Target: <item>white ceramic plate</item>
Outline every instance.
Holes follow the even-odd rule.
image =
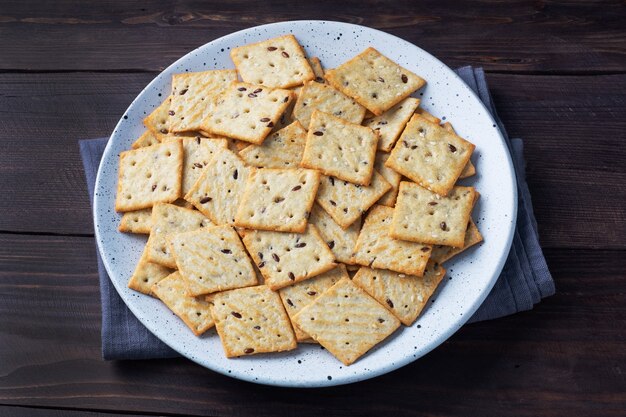
[[[185,55],[155,78],[135,99],[117,125],[105,150],[96,181],[94,212],[96,237],[101,256],[113,283],[123,300],[143,324],[160,339],[184,356],[214,371],[248,381],[279,386],[314,387],[349,383],[374,377],[391,371],[413,361],[429,352],[447,339],[469,319],[490,291],[502,269],[510,248],[516,216],[517,196],[513,169],[506,145],[493,119],[474,93],[444,64],[420,48],[389,34],[361,26],[329,21],[296,21],[264,25],[237,32],[213,41]],[[325,68],[335,67],[370,46],[427,80],[427,86],[416,94],[425,109],[454,125],[458,133],[477,145],[473,158],[479,174],[466,182],[475,186],[482,195],[473,214],[485,239],[484,243],[470,250],[446,264],[447,277],[414,326],[401,329],[354,364],[346,367],[317,345],[304,345],[292,352],[259,355],[234,359],[225,359],[219,339],[213,330],[203,337],[195,337],[181,321],[159,301],[129,290],[126,286],[145,243],[145,237],[117,232],[120,215],[113,210],[116,189],[119,153],[124,150],[144,131],[142,120],[169,94],[171,74],[189,71],[234,68],[229,56],[230,48],[292,32],[304,47],[308,55],[319,57]]]

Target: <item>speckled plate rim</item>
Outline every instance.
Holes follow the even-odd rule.
[[[182,355],[201,365],[224,375],[251,382],[278,386],[311,388],[347,384],[369,379],[395,370],[425,355],[449,338],[469,320],[485,299],[493,287],[505,264],[513,239],[517,213],[517,185],[511,157],[506,143],[492,115],[475,93],[457,74],[439,60],[420,48],[400,38],[382,31],[362,26],[342,22],[302,20],[281,22],[258,26],[235,32],[210,42],[190,52],[176,61],[152,80],[132,102],[124,114],[130,113],[140,99],[156,85],[162,82],[162,78],[172,69],[186,61],[188,57],[211,47],[214,43],[231,40],[262,29],[280,29],[285,33],[292,32],[294,25],[321,25],[326,28],[340,26],[344,31],[357,30],[369,32],[378,37],[387,37],[402,45],[412,53],[420,55],[440,66],[440,70],[448,72],[447,76],[461,83],[467,90],[468,94],[491,122],[505,151],[503,161],[507,171],[498,173],[506,176],[509,194],[503,196],[506,211],[504,215],[510,219],[505,238],[496,262],[492,265],[490,278],[478,292],[474,299],[445,330],[441,331],[438,336],[414,351],[408,352],[401,360],[385,361],[371,368],[366,368],[354,374],[310,380],[294,378],[281,379],[268,375],[258,375],[254,373],[234,371],[228,367],[206,362],[186,351],[179,340],[173,340],[162,333],[124,293],[125,288],[118,280],[110,279],[117,291],[131,311],[151,332],[166,344]],[[98,192],[103,181],[104,171],[104,161],[113,157],[113,139],[120,130],[124,121],[125,115],[117,124],[106,147],[97,173],[93,208],[95,233],[98,249],[104,265],[109,275],[113,275],[114,269],[106,252],[98,214],[103,210],[111,210],[103,206],[105,203]],[[441,291],[440,287],[433,298]],[[280,354],[278,360],[285,354]]]

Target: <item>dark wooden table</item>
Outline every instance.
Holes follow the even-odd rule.
[[[626,64],[626,9],[622,1],[443,1],[314,1],[310,2],[176,1],[95,1],[89,4],[66,0],[54,1],[0,1],[0,398],[0,416],[153,415],[277,416],[362,415],[591,415],[614,416],[626,414]],[[391,374],[350,386],[311,390],[279,389],[245,383],[213,373],[184,359],[117,362],[103,362],[100,355],[100,304],[91,214],[76,139],[108,135],[132,99],[159,71],[190,50],[220,36],[258,24],[291,19],[324,19],[346,21],[382,29],[423,47],[452,67],[469,64],[484,67],[500,114],[512,136],[525,138],[529,182],[546,257],[557,284],[557,294],[530,311],[502,319],[467,326],[429,355]]]

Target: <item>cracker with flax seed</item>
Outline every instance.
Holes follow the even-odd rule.
[[[206,300],[204,296],[198,297],[187,295],[185,281],[178,271],[176,271],[152,286],[152,293],[157,297],[185,323],[192,331],[198,337],[214,326],[214,322],[210,310],[210,302]]]
[[[308,219],[319,185],[320,175],[318,171],[300,168],[296,169],[290,169],[252,168],[235,217],[235,226],[261,230],[303,233],[306,227]]]
[[[400,321],[366,292],[355,284],[348,278],[343,278],[325,292],[313,302],[309,304],[293,317],[293,321],[299,329],[308,334],[342,362],[346,365],[350,365],[396,330],[400,325]]]
[[[414,183],[402,181],[400,185],[398,197],[393,214],[393,221],[389,229],[389,234],[396,239],[427,244],[451,246],[460,248],[464,247],[465,235],[476,195],[474,187],[454,187],[445,198]]]
[[[169,142],[122,152],[120,155],[118,181],[115,209],[120,212],[133,211],[151,207],[158,202],[174,202],[181,194],[183,155],[182,144],[175,142]]]
[[[353,256],[353,252],[359,233],[361,225],[360,218],[350,225],[348,228],[344,229],[334,221],[332,217],[319,205],[315,204],[311,212],[309,219],[309,223],[316,226],[320,234],[334,255],[337,261],[347,264],[354,264]]]
[[[388,191],[392,188],[388,181],[380,174],[375,169],[369,186],[363,186],[340,180],[330,176],[322,176],[318,190],[316,201],[342,228],[346,229],[355,222]]]
[[[361,265],[381,269],[387,269],[406,274],[422,276],[432,249],[429,245],[395,239],[390,236],[389,231],[392,220],[394,209],[380,205],[376,205],[369,211],[359,235],[354,251],[354,260]]]
[[[315,226],[309,225],[304,233],[284,233],[271,231],[253,230],[242,231],[244,244],[265,279],[265,282],[273,291],[313,277],[336,267],[334,256],[320,235]]]
[[[209,227],[199,230],[171,235],[168,240],[178,269],[183,277],[191,284],[187,286],[188,293],[194,296],[256,285],[257,281],[256,274],[238,235],[230,225]]]
[[[382,114],[423,86],[426,82],[420,77],[389,59],[370,46],[360,54],[336,68],[327,71],[325,75],[327,81],[333,86],[348,96],[353,98],[360,104],[377,116]]]
[[[293,285],[283,288],[278,291],[286,311],[291,319],[304,307],[317,299],[325,291],[331,287],[337,282],[343,278],[349,278],[346,269],[345,265],[340,264],[335,268],[314,277]],[[296,338],[299,342],[307,341],[311,337],[294,325],[294,330]]]
[[[146,245],[149,261],[163,265],[172,268],[176,268],[176,264],[168,245],[168,236],[178,233],[190,231],[210,226],[212,225],[211,221],[198,211],[171,204],[156,204],[152,210],[152,228]]]
[[[300,121],[304,128],[308,129],[313,112],[316,110],[322,111],[343,119],[352,123],[359,124],[364,120],[365,109],[351,98],[342,93],[331,86],[314,81],[311,81],[306,83],[298,93],[298,97],[293,112],[293,116]]]
[[[258,85],[239,82],[232,82],[216,100],[209,115],[202,122],[200,130],[216,135],[224,136],[255,144],[261,144],[266,137],[271,131],[294,97],[294,93],[290,90],[274,89]]]
[[[148,260],[148,249],[145,248],[128,283],[128,288],[154,297],[152,290],[152,286],[169,275],[173,272],[171,269],[159,264],[153,263]]]
[[[304,151],[301,163],[303,167],[320,170],[324,174],[357,184],[365,186],[369,185],[373,174],[378,134],[370,128],[351,123],[327,113],[315,110],[311,118]]]
[[[293,35],[286,35],[267,40],[234,48],[230,52],[231,57],[241,77],[245,82],[262,85],[271,88],[288,88],[297,86],[315,78],[314,72],[306,58],[303,49]]]
[[[260,353],[288,351],[297,348],[297,343],[289,319],[278,294],[264,285],[239,289],[223,292],[215,295],[211,309],[217,331],[223,346],[225,355],[229,358]]]
[[[233,70],[212,70],[200,72],[189,72],[172,75],[172,90],[170,106],[168,113],[170,122],[169,131],[174,132],[181,132],[196,131],[202,128],[202,121],[210,114],[212,104],[215,100],[232,82],[237,80],[237,72]]]
[[[168,135],[170,131],[171,123],[169,111],[172,98],[169,95],[162,103],[151,112],[148,116],[144,118],[143,122],[147,129],[153,134],[156,139],[160,142]]]
[[[246,181],[250,170],[238,155],[227,149],[217,149],[214,154],[208,166],[204,167],[200,176],[184,198],[191,203],[201,212],[217,225],[228,224],[232,225],[235,221],[235,214],[244,190]]]
[[[306,131],[298,121],[294,121],[293,123],[281,129],[270,134],[264,141],[262,145],[250,145],[239,152],[240,157],[249,165],[261,168],[296,168],[299,166],[304,150],[306,139]]]
[[[470,158],[463,170],[459,176],[459,179],[462,179],[470,177],[476,174],[476,169]],[[456,133],[451,124],[451,123],[447,122],[443,124],[442,123],[442,127],[451,133],[456,134]]]
[[[385,152],[389,152],[402,132],[411,117],[419,105],[420,100],[410,97],[408,97],[379,116],[374,116],[364,120],[363,125],[371,128],[379,133],[380,137],[377,148]]]
[[[453,133],[449,132],[444,128],[416,114],[411,119],[391,153],[386,165],[424,187],[443,196],[451,190],[470,158],[475,146],[471,143]]]

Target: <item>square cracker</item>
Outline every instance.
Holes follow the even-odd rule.
[[[211,221],[198,211],[171,204],[156,204],[152,210],[152,226],[149,239],[146,245],[149,261],[172,268],[176,268],[176,264],[167,242],[168,235],[195,230],[212,225]]]
[[[294,324],[308,334],[342,362],[346,365],[352,364],[360,357],[396,330],[400,325],[400,321],[363,290],[347,278],[343,278],[314,301],[305,307],[293,317]]]
[[[279,294],[290,320],[304,307],[314,301],[337,282],[343,278],[349,278],[345,265],[341,265],[315,277],[279,290]],[[296,338],[299,342],[306,341],[311,337],[294,325],[293,326]]]
[[[118,181],[115,209],[119,212],[133,211],[151,207],[158,202],[171,202],[176,200],[181,194],[183,151],[181,143],[175,142],[169,142],[120,153]]]
[[[191,203],[201,212],[212,220],[216,225],[229,224],[234,224],[236,211],[243,193],[250,170],[238,155],[227,149],[219,149],[214,152],[213,158],[203,170],[201,175],[184,198]]]
[[[296,349],[297,343],[290,322],[281,302],[279,295],[263,285],[233,290],[217,294],[214,298],[211,311],[215,321],[216,328],[222,343],[226,357],[230,358],[245,355],[270,352],[278,352]]]
[[[118,229],[120,232],[144,234],[149,234],[152,226],[152,221],[151,217],[152,213],[152,208],[148,208],[124,213],[121,219]]]
[[[288,90],[276,89],[272,90],[268,87],[239,82],[232,82],[216,100],[211,112],[202,122],[201,130],[217,135],[226,136],[259,145],[271,131],[294,97],[294,93]]]
[[[172,273],[172,269],[166,267],[149,261],[147,254],[148,250],[145,248],[128,283],[128,288],[149,295],[153,296],[152,290],[152,286]]]
[[[172,97],[168,96],[165,100],[148,115],[143,121],[148,130],[151,132],[160,143],[164,137],[168,135],[170,131],[171,120],[169,112]]]
[[[432,249],[429,245],[394,239],[388,234],[393,215],[395,209],[377,204],[369,212],[365,220],[356,244],[354,258],[357,264],[374,268],[387,269],[406,274],[422,276]]]
[[[315,78],[314,73],[305,56],[303,49],[293,35],[287,35],[252,44],[246,45],[232,49],[230,54],[241,77],[246,82],[257,84],[272,88],[288,88],[300,85]]]
[[[262,145],[250,145],[239,152],[240,157],[249,165],[261,168],[294,168],[298,167],[302,157],[306,140],[306,131],[298,121],[294,121],[293,123],[281,129],[270,134],[264,141]]]
[[[471,218],[465,234],[463,248],[457,248],[450,246],[434,245],[431,255],[431,259],[436,262],[442,263],[448,260],[472,246],[483,241],[483,238],[476,225]]]
[[[352,59],[334,69],[327,71],[325,76],[329,83],[349,97],[353,97],[356,101],[376,115],[380,115],[407,97],[426,83],[423,79],[389,59],[375,49],[370,47]]]
[[[245,230],[243,234],[243,242],[263,276],[266,283],[273,291],[296,283],[328,271],[336,266],[333,254],[319,234],[315,226],[308,225],[304,234],[267,231]]]
[[[392,207],[395,205],[399,187],[402,176],[392,169],[386,166],[385,163],[389,157],[388,153],[378,152],[376,156],[375,165],[375,170],[377,171],[388,181],[392,188],[384,195],[376,203]]]
[[[305,230],[310,212],[313,205],[319,184],[320,175],[318,171],[305,169],[285,169],[253,168],[247,180],[245,190],[240,202],[235,218],[235,226],[263,230],[301,233]]]
[[[182,138],[177,140],[182,141],[184,156],[182,182],[182,196],[186,195],[201,175],[203,170],[209,163],[217,150],[227,148],[227,139],[214,139],[202,138],[200,135],[193,138]]]
[[[364,290],[399,319],[405,326],[410,326],[417,318],[443,278],[446,271],[439,265],[430,261],[427,266],[423,276],[419,277],[397,273],[393,271],[381,269],[371,269],[363,266],[353,278],[353,282]]]
[[[465,233],[468,225],[475,198],[475,191],[473,187],[454,187],[447,197],[442,197],[416,184],[402,181],[400,185],[399,195],[393,215],[393,221],[390,228],[390,234],[393,238],[428,244],[452,246],[460,248],[464,246]]]
[[[418,115],[414,115],[411,119],[391,153],[386,165],[424,187],[444,196],[451,190],[469,160],[475,146],[469,142]]]
[[[384,177],[375,170],[374,171],[371,182],[369,186],[363,186],[340,180],[333,177],[322,176],[316,199],[317,203],[343,228],[346,229],[356,221],[392,187]]]
[[[136,149],[149,146],[160,143],[160,142],[156,137],[150,130],[146,130],[136,141],[131,144],[131,149]]]
[[[339,117],[352,123],[359,124],[364,120],[365,109],[351,98],[345,95],[331,86],[314,81],[311,81],[306,83],[299,93],[293,112],[294,116],[307,130],[314,110],[319,110],[333,115]]]
[[[346,229],[344,229],[334,221],[332,217],[322,208],[318,204],[314,204],[309,220],[309,223],[316,226],[320,234],[334,255],[337,261],[348,264],[354,263],[352,255],[359,234],[361,223],[359,218]]]
[[[211,105],[215,100],[232,82],[237,80],[237,72],[233,70],[212,70],[201,72],[189,72],[172,75],[172,90],[170,107],[168,113],[170,117],[170,124],[169,131],[174,132],[184,132],[200,130],[203,120],[211,113]]]
[[[194,296],[232,289],[256,285],[257,281],[256,274],[237,233],[231,226],[224,225],[222,226],[214,226],[190,232],[176,234],[169,237],[169,243],[181,275],[191,284],[187,286],[188,294]]]
[[[311,118],[301,165],[307,168],[317,169],[326,175],[330,175],[357,184],[366,186],[370,184],[374,168],[374,163],[378,138],[378,134],[369,128],[348,122],[342,119],[320,111],[315,110]]]
[[[363,125],[371,128],[379,133],[380,137],[377,148],[385,152],[389,152],[402,132],[405,126],[419,105],[420,100],[410,97],[408,97],[379,116],[375,116],[364,120]]]
[[[210,310],[210,303],[202,297],[189,296],[186,291],[186,286],[184,278],[176,271],[152,286],[152,292],[189,327],[196,336],[199,336],[215,325]]]
[[[470,159],[465,166],[463,170],[459,176],[459,179],[467,178],[472,176],[476,174],[476,169],[471,160],[472,159]],[[450,122],[445,122],[447,123],[442,124],[442,127],[448,131],[454,134],[456,134],[456,133],[452,126]]]

